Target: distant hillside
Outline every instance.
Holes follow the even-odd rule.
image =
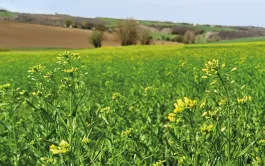
[[[91,36],[92,32],[91,30],[87,30],[79,29],[58,27],[33,24],[15,22],[13,21],[0,21],[0,52],[2,48],[3,49],[28,49],[61,48],[65,49],[74,48],[72,49],[81,48],[93,48],[94,46],[89,42],[88,38]],[[116,46],[120,46],[120,42],[117,36],[113,33],[105,32],[104,35],[103,47]],[[178,43],[172,42],[164,42],[158,41],[153,44],[160,44],[171,45],[173,44],[178,45]]]
[[[176,41],[177,36],[184,36],[185,32],[192,31],[198,36],[205,39],[201,40],[204,42],[212,42],[232,40],[244,38],[250,38],[265,37],[265,28],[260,27],[246,26],[233,26],[211,25],[194,24],[186,23],[176,23],[168,21],[157,21],[141,20],[137,20],[140,28],[146,29],[150,31],[152,36],[155,40]],[[45,25],[61,27],[65,27],[65,20],[69,18],[72,22],[71,28],[88,29],[92,29],[97,26],[102,25],[106,26],[106,31],[114,28],[121,19],[109,18],[89,18],[72,16],[61,14],[49,14],[51,15],[44,14],[40,14],[18,13],[12,12],[0,9],[0,20],[21,22],[22,23],[27,23]],[[197,43],[202,42],[200,41],[196,41]]]

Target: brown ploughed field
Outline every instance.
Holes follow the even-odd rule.
[[[29,24],[12,22],[8,22],[2,21],[0,24],[0,48],[90,48],[94,46],[88,42],[88,38],[93,31],[88,30],[74,29],[57,27],[37,25],[35,24]],[[118,46],[119,42],[118,38],[114,34],[105,33],[105,39],[102,45],[109,46]]]
[[[29,24],[13,22],[0,21],[0,48],[92,48],[94,45],[90,44],[88,39],[92,32],[93,31],[87,30],[75,29],[58,27],[38,25],[36,24]],[[119,46],[120,44],[118,37],[114,34],[108,33],[106,32],[104,37],[103,46]],[[178,43],[166,42],[161,42],[157,41],[156,44],[163,44],[167,45],[176,44]]]

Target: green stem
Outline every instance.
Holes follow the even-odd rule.
[[[16,134],[14,122],[12,124],[13,135],[13,139],[15,143],[15,153],[14,158],[15,162],[14,160],[14,166],[18,166],[18,150],[17,143]]]
[[[194,155],[194,159],[193,157],[194,162],[193,165],[196,166],[198,165],[198,157],[197,153],[198,147],[196,139],[196,135],[195,128],[194,123],[195,125],[194,121],[194,117],[193,119],[194,115],[192,112],[191,114],[188,115],[191,116],[190,121],[192,132],[195,146]],[[194,110],[189,110],[192,111],[196,111]]]
[[[70,116],[72,116],[72,92],[70,92],[69,102],[69,106]],[[69,142],[71,146],[72,136],[72,131],[74,131],[70,128]],[[72,126],[73,122],[74,121],[70,121],[71,124],[69,125]]]
[[[231,151],[231,130],[230,132],[231,126],[231,118],[230,103],[230,98],[227,87],[226,86],[220,74],[221,73],[217,73],[217,75],[221,82],[225,90],[227,98],[227,102],[228,116],[228,163],[230,163],[231,159],[231,155],[230,157]]]

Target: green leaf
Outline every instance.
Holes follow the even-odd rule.
[[[250,144],[242,151],[241,152],[238,156],[238,157],[242,156],[247,153],[247,152],[256,141],[254,141]]]
[[[0,103],[0,107],[8,105],[8,103]]]

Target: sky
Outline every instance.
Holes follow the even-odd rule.
[[[28,13],[34,13],[55,14],[53,13],[67,14],[75,16],[91,17],[102,17],[125,18],[131,17],[142,20],[153,20],[193,23],[200,24],[223,25],[256,26],[265,27],[265,0],[134,0],[130,1],[126,0],[0,0],[0,8],[4,8],[13,11]]]

